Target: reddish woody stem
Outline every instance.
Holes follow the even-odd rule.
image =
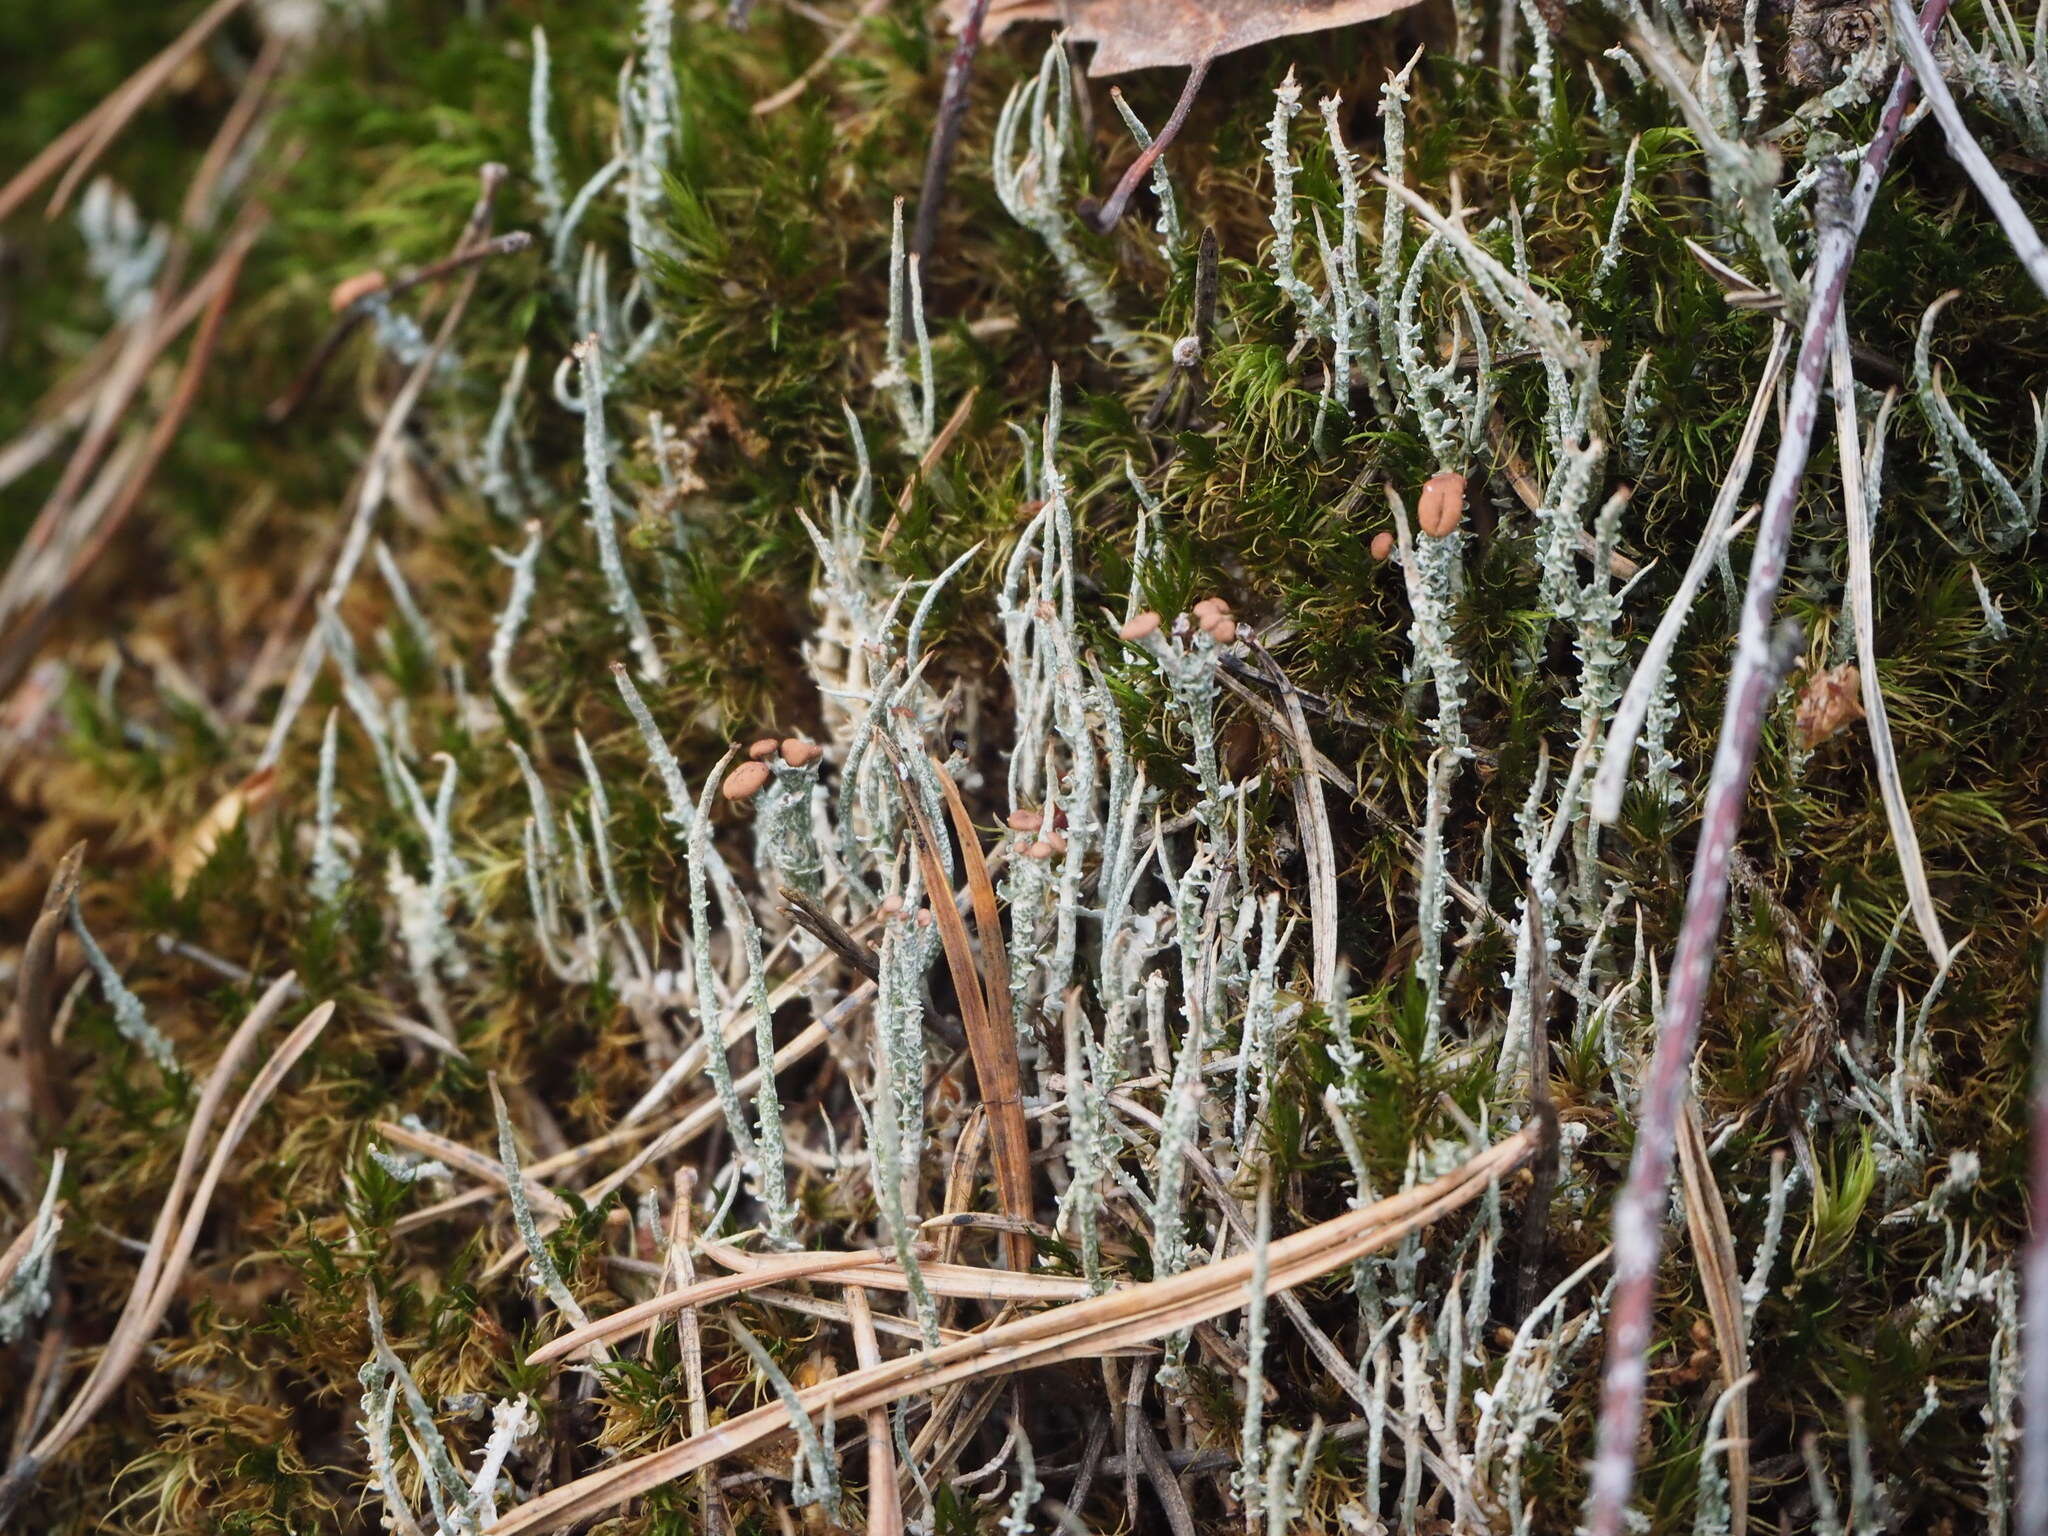
[[[1727,895],[1729,870],[1764,714],[1791,655],[1785,630],[1772,637],[1772,617],[1819,405],[1832,331],[1854,252],[1914,92],[1912,74],[1900,67],[1877,134],[1867,150],[1845,207],[1818,202],[1819,250],[1809,281],[1808,301],[1781,442],[1759,521],[1719,740],[1704,804],[1700,837],[1649,1077],[1639,1107],[1632,1165],[1614,1214],[1615,1289],[1587,1521],[1588,1536],[1620,1536],[1634,1479],[1644,1403],[1655,1284],[1680,1111],[1697,1042]],[[1940,25],[1949,0],[1927,0],[1918,20],[1923,33]]]
[[[946,74],[917,209],[910,251],[924,265],[934,246],[946,179],[957,144],[968,101],[968,88],[990,0],[970,0]]]
[[[1089,221],[1099,233],[1108,234],[1122,218],[1137,187],[1183,127],[1212,61],[1206,56],[1195,61],[1174,108],[1160,131],[1129,166],[1108,198],[1097,208],[1088,212]]]

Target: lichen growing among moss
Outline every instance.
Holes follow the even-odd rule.
[[[18,1530],[830,1530],[1572,1530],[1586,1500],[1611,1302],[1606,1254],[1668,994],[1763,498],[1823,254],[1896,70],[1885,36],[1812,11],[1436,5],[1219,57],[1128,215],[1104,236],[1088,220],[1183,84],[1160,70],[1110,84],[1021,22],[982,44],[932,250],[904,252],[954,41],[924,5],[468,4],[232,7],[160,80],[52,213],[62,165],[0,227],[0,783],[2,1390],[12,1448],[0,1508]],[[2029,1038],[2048,885],[2048,587],[2039,553],[2045,302],[1931,121],[1914,118],[1876,192],[1843,298],[1847,416],[1821,409],[1775,613],[1798,623],[1794,669],[1765,692],[1664,1237],[1632,1505],[1653,1530],[1991,1528],[2012,1517]],[[0,14],[0,167],[27,166],[201,13],[89,3]],[[2038,213],[2032,41],[2001,7],[1966,6],[1937,41],[1971,125]],[[1612,725],[1675,598],[1669,667],[1642,674],[1639,742]],[[1867,505],[1870,613],[1856,622],[1858,501]],[[1412,1231],[1384,1226],[1424,1184],[1437,1199]],[[649,1324],[605,1320],[687,1289]]]

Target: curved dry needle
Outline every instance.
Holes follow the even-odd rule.
[[[1533,887],[1526,892],[1531,961],[1529,1016],[1529,1119],[1537,1126],[1538,1140],[1532,1158],[1532,1185],[1524,1208],[1514,1307],[1516,1317],[1525,1316],[1538,1297],[1537,1287],[1547,1244],[1548,1211],[1559,1177],[1560,1120],[1549,1080],[1550,1063],[1548,1023],[1554,993],[1553,974],[1541,904]]]
[[[1206,56],[1195,59],[1181,94],[1170,116],[1160,131],[1127,169],[1108,198],[1094,208],[1082,207],[1083,215],[1098,233],[1108,234],[1122,218],[1137,187],[1182,128],[1210,66],[1211,57]]]
[[[788,885],[780,885],[777,890],[783,902],[782,911],[801,927],[872,981],[880,981],[879,963],[873,948],[851,934],[820,904],[800,890]]]
[[[390,284],[374,288],[347,304],[287,390],[266,408],[266,418],[274,424],[288,419],[304,402],[343,343],[381,305],[385,305],[413,289],[440,280],[496,256],[521,252],[533,244],[533,236],[527,231],[514,231],[452,254]]]

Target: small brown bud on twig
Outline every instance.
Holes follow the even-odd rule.
[[[1220,645],[1228,645],[1236,639],[1236,626],[1229,601],[1219,596],[1210,596],[1194,603],[1190,611],[1199,628]]]
[[[1151,610],[1143,610],[1120,628],[1118,637],[1127,642],[1140,641],[1156,633],[1161,625],[1160,614]]]
[[[764,762],[749,760],[739,764],[728,774],[721,787],[721,793],[727,800],[737,802],[751,798],[770,781],[771,772]]]
[[[380,270],[369,270],[345,279],[334,286],[329,295],[330,310],[337,315],[360,300],[387,287],[386,275]]]
[[[1803,748],[1811,750],[1864,716],[1860,687],[1860,671],[1854,663],[1814,673],[1802,691],[1795,710],[1795,727]]]
[[[1043,817],[1039,812],[1026,809],[1019,809],[1010,813],[1007,819],[1007,824],[1012,830],[1027,833],[1036,833],[1043,827]]]
[[[1466,485],[1466,477],[1454,471],[1442,471],[1426,481],[1418,498],[1417,517],[1423,532],[1433,537],[1444,537],[1456,530],[1462,519]]]
[[[781,751],[784,761],[793,767],[801,768],[817,761],[823,754],[823,748],[815,742],[793,737],[782,740]]]
[[[746,757],[752,761],[761,762],[775,755],[780,749],[781,745],[779,739],[767,737],[755,741],[747,748]]]
[[[1395,548],[1396,540],[1391,530],[1381,530],[1371,541],[1370,552],[1374,560],[1383,562],[1391,558]]]

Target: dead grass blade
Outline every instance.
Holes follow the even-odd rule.
[[[68,569],[76,544],[82,543],[128,477],[142,446],[135,438],[108,457],[108,447],[128,421],[128,409],[153,365],[213,300],[225,269],[225,254],[175,302],[161,297],[154,308],[126,331],[110,334],[111,352],[100,375],[91,381],[89,395],[80,402],[80,435],[58,477],[0,579],[0,624],[8,621],[34,601]],[[159,286],[168,290],[168,276]]]
[[[1947,961],[1950,950],[1941,926],[1900,773],[1877,667],[1871,515],[1865,492],[1853,372],[1846,322],[1838,311],[1833,332],[1831,358],[1843,506],[1849,537],[1852,622],[1861,697],[1882,801],[1917,926],[1938,967]],[[1881,444],[1896,393],[1888,391],[1874,430]]]
[[[68,1358],[70,1342],[68,1296],[59,1295],[45,1321],[42,1337],[26,1383],[17,1394],[20,1409],[7,1455],[10,1464],[20,1461],[55,1405],[55,1398],[65,1373],[63,1364]]]
[[[1725,1391],[1749,1375],[1749,1357],[1743,1319],[1742,1283],[1725,1206],[1713,1176],[1696,1101],[1688,1098],[1683,1110],[1677,1146],[1687,1227],[1697,1257],[1719,1361],[1719,1379]],[[1730,1398],[1726,1423],[1727,1470],[1731,1513],[1730,1536],[1745,1536],[1750,1479],[1749,1426],[1746,1391],[1738,1391]]]
[[[58,1088],[51,1071],[51,1024],[54,1011],[57,947],[67,923],[70,904],[79,886],[86,844],[83,840],[72,845],[60,858],[21,956],[8,1029],[19,1042],[32,1118],[45,1123],[54,1123],[59,1113]]]
[[[917,485],[930,474],[933,468],[948,450],[969,417],[981,386],[971,387],[939,430],[899,494],[896,506],[878,542],[877,553],[886,553],[912,503]]]
[[[992,1025],[1007,1031],[1015,1029],[1011,1006],[1010,976],[997,896],[977,833],[957,786],[935,758],[930,763],[940,786],[962,852],[964,869],[982,953],[982,968],[986,989],[986,1006]]]
[[[278,771],[274,767],[250,774],[215,801],[208,811],[175,842],[168,861],[172,895],[182,898],[194,878],[206,866],[221,841],[237,828],[248,814],[264,805],[277,789]]]
[[[869,1478],[867,1536],[903,1536],[905,1529],[893,1442],[886,1409],[877,1406],[866,1414]],[[872,1311],[864,1288],[855,1285],[846,1291],[846,1302],[851,1321],[857,1364],[863,1370],[880,1367],[882,1360]]]
[[[1147,1342],[1245,1306],[1256,1256],[1243,1253],[1166,1278],[1008,1322],[961,1340],[822,1382],[799,1393],[805,1411],[844,1419],[964,1380],[1101,1355],[1111,1349]],[[1535,1146],[1534,1128],[1524,1128],[1431,1183],[1358,1209],[1270,1244],[1266,1293],[1298,1287],[1460,1209],[1525,1161]],[[510,1511],[489,1527],[484,1536],[523,1536],[596,1516],[652,1489],[788,1431],[788,1414],[779,1401],[749,1412],[660,1451],[600,1469]]]
[[[1323,753],[1310,744],[1308,760],[1313,772],[1329,785],[1344,793],[1377,827],[1399,840],[1411,857],[1421,858],[1422,842],[1406,824],[1368,794]],[[1226,670],[1219,674],[1219,680],[1274,732],[1292,735],[1285,714]],[[1513,925],[1468,884],[1447,872],[1445,880],[1446,888],[1460,905],[1505,932],[1513,932]]]
[[[708,1049],[707,1035],[700,1032],[621,1118],[621,1127],[633,1125],[661,1107],[678,1085],[703,1073]],[[790,1002],[810,994],[813,983],[826,974],[840,957],[832,954],[819,954],[810,959],[770,992],[769,1000],[771,1014]],[[723,1021],[720,1031],[728,1049],[751,1034],[755,1023],[751,999],[737,1006]],[[864,932],[865,923],[856,927]]]
[[[954,1144],[941,1216],[965,1212],[971,1208],[974,1177],[988,1138],[988,1124],[985,1107],[977,1105],[971,1107]],[[942,1227],[937,1237],[939,1259],[946,1262],[956,1260],[963,1232],[961,1227],[948,1225]]]
[[[527,1356],[528,1364],[548,1364],[625,1335],[657,1319],[779,1281],[852,1274],[887,1261],[890,1256],[878,1249],[853,1252],[826,1252],[797,1255],[787,1262],[697,1282],[653,1297],[569,1331],[544,1344]]]
[[[695,1271],[691,1253],[693,1204],[696,1186],[696,1172],[686,1167],[674,1175],[669,1261],[665,1268],[664,1285],[673,1280],[685,1288],[695,1282]],[[709,1426],[703,1371],[702,1331],[697,1311],[691,1307],[678,1314],[677,1326],[688,1397],[688,1422],[692,1435],[703,1434]],[[699,1474],[698,1487],[702,1527],[708,1533],[728,1528],[715,1479],[707,1472]],[[651,1347],[656,1325],[649,1324],[648,1342]]]
[[[1300,769],[1290,782],[1310,885],[1313,999],[1326,1003],[1334,993],[1337,962],[1337,867],[1327,805],[1314,746],[1300,694],[1269,652],[1254,639],[1251,644],[1281,693],[1287,731]]]
[[[1607,731],[1601,764],[1595,775],[1591,802],[1596,820],[1608,825],[1618,819],[1641,729],[1691,607],[1714,566],[1718,550],[1726,536],[1777,398],[1776,385],[1790,352],[1789,331],[1780,323],[1773,325],[1771,344],[1741,437],[1722,480],[1707,523],[1675,591],[1633,671]]]
[[[287,972],[264,993],[232,1036],[200,1096],[180,1159],[122,1314],[90,1374],[59,1418],[0,1482],[0,1524],[33,1486],[41,1467],[70,1443],[128,1375],[175,1297],[227,1163],[264,1104],[331,1019],[334,1003],[320,1003],[280,1044],[239,1099],[194,1186],[203,1145],[241,1063],[296,990],[296,976]]]
[[[216,191],[258,119],[283,64],[294,47],[294,40],[283,30],[267,32],[229,110],[210,143],[180,203],[179,224],[187,231],[204,230],[217,215]]]
[[[68,161],[71,165],[52,200],[49,215],[58,215],[71,190],[96,161],[105,148],[154,93],[243,4],[243,0],[217,0],[162,51],[61,134],[0,189],[0,220],[7,219]]]
[[[379,1120],[372,1127],[380,1136],[409,1151],[435,1159],[502,1192],[509,1187],[505,1169],[499,1161],[451,1139],[396,1122]],[[523,1179],[530,1200],[535,1207],[559,1218],[569,1213],[568,1205],[528,1173]]]
[[[582,1192],[586,1203],[594,1207],[646,1165],[672,1152],[723,1119],[723,1111],[714,1099],[705,1099],[619,1169]],[[779,1075],[824,1046],[833,1032],[840,1028],[873,999],[876,989],[872,982],[864,982],[773,1054],[773,1070]],[[758,1085],[761,1069],[758,1065],[736,1079],[735,1090],[743,1096],[752,1093]],[[738,1016],[751,1024],[752,1008]],[[728,1041],[733,1038],[733,1024],[726,1025]],[[771,994],[771,1011],[779,1005]]]
[[[1020,1273],[977,1266],[933,1262],[920,1264],[920,1272],[933,1294],[992,1303],[1069,1302],[1089,1297],[1088,1282],[1078,1277]],[[777,1266],[812,1257],[752,1254],[710,1238],[698,1245],[705,1255],[735,1271],[764,1273],[770,1279],[787,1277],[777,1275]],[[907,1290],[908,1276],[894,1266],[893,1250],[882,1251],[884,1261],[878,1269],[865,1269],[839,1283],[900,1292]],[[833,1279],[829,1273],[814,1278]]]
[[[595,1208],[647,1166],[667,1156],[723,1122],[723,1110],[715,1098],[708,1097],[691,1108],[619,1168],[580,1192],[586,1208]],[[831,1033],[874,997],[874,984],[865,983],[775,1052],[773,1066],[778,1075],[824,1046]],[[525,1255],[523,1244],[513,1243],[483,1270],[485,1278],[496,1278]],[[736,1079],[735,1090],[744,1097],[759,1085],[761,1069],[758,1065]],[[565,1210],[552,1210],[539,1224],[543,1236],[555,1231]],[[481,1197],[491,1201],[505,1188],[501,1171]],[[453,1202],[444,1202],[433,1214],[443,1214]],[[463,1148],[465,1156],[479,1156]],[[527,1176],[531,1190],[533,1169]],[[750,1009],[744,1016],[751,1021]]]
[[[0,692],[8,691],[26,668],[67,595],[125,525],[173,442],[194,402],[218,340],[226,309],[232,298],[244,258],[266,219],[262,214],[245,221],[203,283],[212,283],[211,293],[169,401],[152,428],[138,461],[82,546],[28,610],[0,654]]]
[[[747,1294],[758,1303],[846,1327],[854,1326],[848,1306],[824,1297],[775,1286],[765,1286]],[[913,1345],[922,1345],[925,1336],[921,1324],[890,1313],[871,1314],[871,1320],[877,1333],[903,1339]],[[957,1341],[969,1336],[969,1331],[940,1325],[939,1336],[943,1342]]]
[[[426,351],[412,367],[386,410],[349,494],[347,525],[324,587],[323,602],[339,606],[375,531],[375,522],[397,476],[404,432],[424,389],[445,356],[477,286],[481,265],[469,263]],[[326,657],[325,640],[317,624],[303,642],[276,709],[263,750],[253,767],[259,769],[280,762],[292,726]],[[469,248],[477,217],[488,213],[488,194],[455,246],[457,256]],[[486,177],[486,194],[492,178]]]
[[[243,4],[245,0],[217,0],[175,39],[112,94],[87,119],[97,119],[57,185],[47,210],[47,217],[61,216],[71,197],[105,151],[139,111]],[[0,193],[0,219],[12,210],[5,193]]]
[[[646,1121],[622,1127],[549,1157],[535,1160],[523,1170],[529,1181],[539,1183],[564,1170],[581,1166],[608,1151],[656,1135],[674,1122]],[[470,1207],[492,1203],[504,1192],[503,1180],[481,1184],[401,1216],[391,1224],[394,1236],[413,1231]],[[702,1105],[691,1105],[682,1112],[686,1115]],[[441,1038],[427,1031],[434,1041]]]
[[[998,1198],[1004,1213],[1027,1223],[1033,1219],[1028,1130],[1021,1102],[1021,1072],[1014,1031],[1009,1023],[1006,959],[996,972],[1003,980],[1000,996],[1001,1023],[991,1016],[991,1005],[939,854],[937,837],[913,788],[900,752],[886,734],[879,738],[898,772],[929,899],[958,997],[981,1098],[988,1112]],[[1003,953],[992,882],[970,823],[960,840],[977,922],[991,954]],[[1006,1234],[1004,1248],[1013,1269],[1029,1269],[1032,1245],[1019,1234]],[[946,774],[934,768],[942,788],[951,789]],[[958,805],[957,790],[950,790],[949,805]]]
[[[863,0],[859,10],[841,26],[818,56],[800,74],[779,90],[754,102],[750,111],[757,116],[770,114],[795,101],[818,75],[857,39],[864,23],[886,8],[887,0]]]
[[[1323,1368],[1342,1391],[1368,1413],[1376,1411],[1371,1392],[1357,1370],[1327,1333],[1316,1323],[1301,1300],[1289,1291],[1281,1291],[1274,1297]],[[1197,1175],[1243,1248],[1250,1251],[1255,1241],[1255,1231],[1223,1176],[1193,1142],[1183,1143],[1183,1160]],[[1164,1129],[1161,1123],[1134,1100],[1113,1093],[1110,1102],[1125,1113],[1142,1120],[1156,1135]],[[1210,1342],[1202,1338],[1205,1349]]]
[[[707,1238],[699,1244],[700,1252],[735,1272],[666,1292],[553,1338],[526,1357],[531,1364],[549,1364],[627,1334],[656,1319],[736,1295],[799,1280],[907,1293],[909,1277],[895,1266],[894,1250],[864,1250],[759,1256]],[[928,1290],[936,1296],[1000,1303],[1031,1302],[1072,1302],[1090,1295],[1085,1280],[932,1262],[919,1268]]]
[[[795,887],[783,884],[777,889],[783,903],[782,912],[870,981],[879,981],[879,961],[873,948],[850,934],[822,904]]]

